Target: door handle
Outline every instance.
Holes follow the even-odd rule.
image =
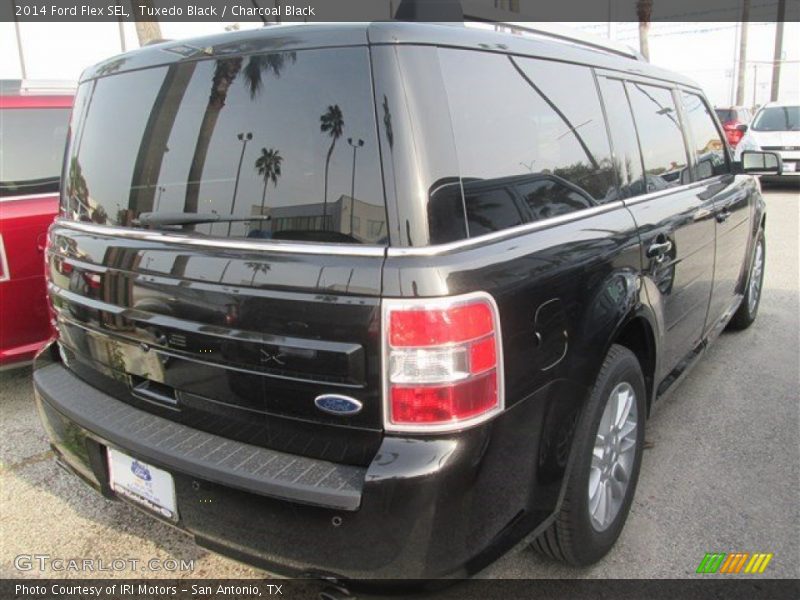
[[[693,216],[693,221],[700,221],[705,219],[711,216],[711,211],[704,208],[696,210]]]
[[[731,213],[728,209],[728,208],[724,208],[716,214],[716,221],[719,223],[724,223],[731,215]]]
[[[650,245],[647,250],[647,258],[655,259],[659,262],[663,261],[667,253],[669,253],[672,249],[673,244],[669,239],[662,242],[657,242]]]

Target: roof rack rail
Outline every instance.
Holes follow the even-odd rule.
[[[597,50],[608,52],[637,60],[644,60],[643,56],[637,51],[625,44],[606,39],[552,23],[536,22],[503,22],[469,17],[465,15],[465,19],[477,23],[482,23],[506,28],[514,31],[552,38],[588,47]]]

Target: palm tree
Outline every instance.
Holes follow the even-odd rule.
[[[281,175],[281,165],[283,158],[280,154],[279,150],[265,147],[261,149],[261,153],[254,165],[259,175],[263,176],[264,183],[261,206],[259,216],[263,216],[264,212],[266,193],[268,184],[271,180],[276,187],[278,179]]]
[[[189,172],[184,203],[184,212],[196,213],[198,209],[199,190],[208,150],[219,115],[226,102],[228,91],[241,70],[243,57],[217,59],[212,80],[212,86],[208,101],[198,133],[197,140]]]
[[[184,207],[184,212],[197,212],[199,195],[199,189],[206,157],[220,111],[225,105],[229,89],[242,69],[243,57],[217,59],[208,102],[199,131],[188,178]],[[297,55],[293,52],[250,56],[244,68],[245,83],[249,89],[251,98],[256,98],[262,87],[262,72],[270,72],[279,78],[288,58],[295,63]]]
[[[279,52],[275,53],[254,55],[250,57],[243,71],[248,83],[251,98],[255,98],[261,90],[263,83],[262,76],[262,72],[273,73],[276,77],[280,77],[281,72],[285,69],[287,59],[294,63],[296,62],[296,52]]]
[[[245,262],[245,266],[251,269],[253,273],[251,279],[250,283],[251,287],[254,283],[254,279],[259,272],[267,274],[271,270],[271,266],[267,263],[259,262]]]
[[[645,60],[650,61],[649,46],[649,33],[653,4],[653,0],[636,0],[636,10],[639,23],[640,50]]]
[[[333,139],[327,153],[326,159],[324,181],[323,221],[322,225],[323,231],[327,229],[327,202],[329,165],[336,142],[342,136],[344,126],[343,115],[339,105],[329,105],[327,110],[324,114],[320,116],[320,126],[321,132],[326,133]]]

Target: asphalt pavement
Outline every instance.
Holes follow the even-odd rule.
[[[564,566],[539,556],[522,543],[482,572],[480,578],[671,578],[696,577],[695,570],[706,552],[773,552],[765,577],[800,578],[800,272],[799,249],[800,194],[796,188],[764,190],[768,206],[766,270],[763,297],[757,321],[748,331],[723,334],[670,398],[659,404],[647,427],[646,438],[653,446],[645,451],[639,485],[628,522],[614,550],[598,564],[581,569]],[[106,500],[56,465],[34,410],[29,368],[0,374],[0,577],[79,576],[261,578],[265,573],[196,547],[189,536],[152,519],[125,503]],[[138,559],[137,568],[104,573],[24,570],[15,557],[35,554],[61,558]],[[194,570],[176,571],[172,561],[193,561]],[[144,570],[152,558],[163,562],[149,564],[161,570]]]

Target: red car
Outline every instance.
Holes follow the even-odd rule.
[[[722,125],[728,142],[731,148],[735,148],[745,133],[740,128],[741,125],[748,125],[752,119],[752,115],[749,109],[739,106],[731,106],[727,107],[716,107],[715,111]]]
[[[27,364],[52,335],[45,291],[43,257],[47,229],[57,213],[59,183],[74,89],[42,82],[12,81],[0,81],[0,228],[0,369]]]

